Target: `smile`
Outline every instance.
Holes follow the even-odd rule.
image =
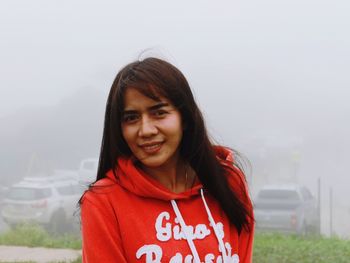
[[[148,144],[143,144],[139,146],[144,150],[142,151],[144,151],[149,154],[153,154],[157,152],[161,149],[162,145],[162,143],[146,143]]]

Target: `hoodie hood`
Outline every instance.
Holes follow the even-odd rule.
[[[147,198],[153,198],[166,201],[175,200],[187,199],[195,196],[200,195],[200,190],[204,186],[197,180],[192,188],[185,191],[181,193],[176,193],[172,192],[157,181],[149,176],[143,171],[139,168],[135,166],[134,162],[134,158],[122,158],[122,157],[118,159],[118,163],[117,168],[115,172],[117,176],[116,177],[111,169],[107,174],[107,178],[118,184],[125,189],[130,192],[134,193],[136,195]],[[225,148],[221,147],[215,147],[214,149],[217,155],[217,158],[222,162],[228,161],[232,162],[233,160],[231,151]]]

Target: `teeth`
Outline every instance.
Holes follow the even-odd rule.
[[[157,144],[149,146],[145,146],[143,147],[147,150],[152,150],[157,148],[162,144]]]

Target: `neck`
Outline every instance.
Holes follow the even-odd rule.
[[[183,161],[179,159],[176,163],[172,164],[165,165],[160,167],[150,167],[142,166],[142,169],[151,177],[156,180],[168,189],[173,192],[178,193],[185,191],[192,186],[193,178],[193,171],[190,166]]]

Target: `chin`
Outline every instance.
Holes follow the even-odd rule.
[[[150,168],[156,168],[161,166],[166,163],[163,161],[158,161],[154,160],[156,161],[146,160],[140,160],[140,161],[142,164],[143,165]]]
[[[141,158],[139,160],[142,164],[143,165],[150,168],[155,168],[160,167],[167,163],[169,159],[161,156],[147,156],[149,157]]]

